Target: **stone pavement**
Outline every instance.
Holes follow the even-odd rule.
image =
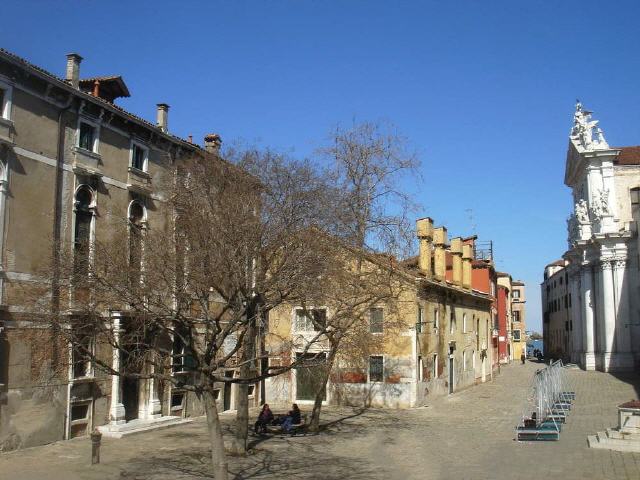
[[[586,436],[616,424],[616,405],[639,396],[640,382],[638,377],[615,376],[598,372],[568,371],[578,398],[558,442],[517,443],[514,439],[514,427],[523,412],[524,399],[531,377],[540,364],[530,362],[523,366],[515,364],[504,368],[495,381],[472,388],[446,398],[435,399],[426,407],[403,411],[372,409],[362,412],[349,409],[330,408],[322,419],[330,424],[325,432],[316,436],[253,438],[254,453],[244,458],[230,458],[231,477],[237,479],[362,479],[422,479],[507,479],[511,480],[546,479],[640,479],[640,454],[588,449]],[[25,480],[89,480],[96,479],[175,480],[208,478],[209,459],[205,422],[199,419],[190,424],[118,439],[103,439],[102,464],[90,467],[90,441],[85,438],[0,455],[0,479]],[[225,417],[225,427],[230,432],[232,417]]]

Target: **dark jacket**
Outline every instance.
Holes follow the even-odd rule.
[[[301,422],[301,415],[300,410],[292,410],[289,412],[289,416],[291,416],[292,420],[292,424],[300,424]]]
[[[258,420],[265,423],[270,423],[273,419],[274,418],[273,414],[270,409],[266,409],[259,414]]]

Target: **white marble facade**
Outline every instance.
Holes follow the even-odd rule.
[[[640,165],[618,165],[617,159],[623,149],[609,147],[596,121],[591,120],[591,114],[578,101],[571,132],[565,172],[565,184],[572,189],[574,209],[567,222],[569,248],[563,257],[568,261],[569,291],[573,300],[570,311],[573,322],[571,360],[590,370],[595,369],[605,371],[632,370],[640,359],[640,287],[638,271],[637,222],[637,203],[632,205],[632,190],[640,186]]]

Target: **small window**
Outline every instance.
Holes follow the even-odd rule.
[[[514,311],[513,312],[513,321],[516,322],[520,322],[520,311],[516,311],[518,310]]]
[[[132,168],[142,171],[146,172],[147,168],[147,162],[148,150],[140,145],[134,143],[132,147],[132,155],[131,164]]]
[[[521,330],[519,329],[514,329],[513,332],[513,340],[517,342],[520,342],[521,340]]]
[[[247,395],[250,397],[254,395],[255,389],[255,385],[250,385],[248,386]]]
[[[434,311],[434,329],[438,329],[439,327],[439,312],[438,308],[435,308]]]
[[[96,129],[95,127],[85,122],[80,122],[79,143],[79,147],[89,151],[95,152]]]
[[[468,329],[467,324],[467,316],[465,312],[463,315],[463,332],[466,333],[467,333]]]
[[[370,333],[383,333],[383,326],[384,316],[382,308],[370,308]]]
[[[369,361],[369,382],[383,382],[383,369],[384,361],[383,356],[374,355],[376,356],[370,356]]]
[[[6,120],[11,120],[11,106],[12,88],[10,85],[0,82],[0,118],[4,118]]]
[[[171,399],[171,410],[182,410],[184,407],[184,402],[185,396],[184,392],[172,392]]]
[[[520,291],[519,289],[515,289],[513,292],[513,298],[515,299],[519,299],[520,297]]]
[[[418,361],[417,370],[418,368],[417,375],[417,380],[421,382],[424,378],[423,371],[423,361],[422,356],[418,356]]]
[[[450,334],[453,334],[456,330],[456,322],[455,311],[453,307],[451,308],[450,317]]]

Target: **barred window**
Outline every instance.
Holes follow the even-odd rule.
[[[382,382],[384,377],[383,372],[384,365],[384,361],[383,356],[378,355],[374,355],[369,357],[369,382]]]

